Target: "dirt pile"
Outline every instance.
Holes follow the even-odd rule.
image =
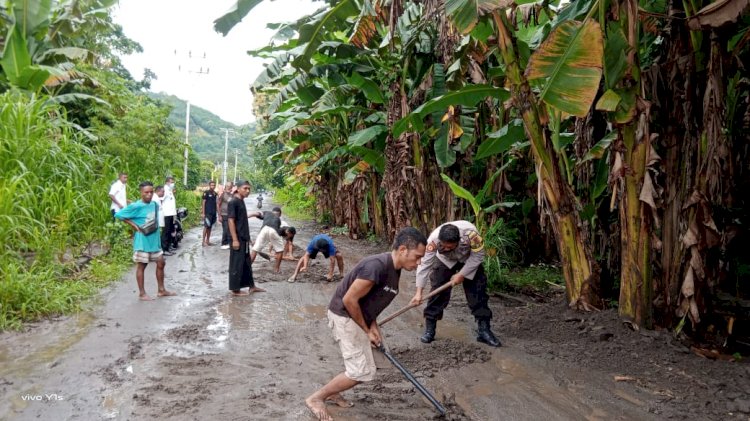
[[[750,364],[744,360],[733,362],[708,359],[697,355],[668,331],[638,329],[619,318],[616,309],[587,313],[573,312],[564,304],[564,297],[561,293],[550,304],[506,307],[493,307],[501,312],[498,328],[503,337],[510,338],[527,353],[569,367],[579,367],[584,370],[593,369],[608,373],[613,381],[633,384],[635,388],[654,397],[648,405],[648,411],[663,418],[702,419],[750,419]]]

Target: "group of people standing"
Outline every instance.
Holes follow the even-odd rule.
[[[340,394],[360,383],[373,380],[376,369],[372,350],[383,347],[383,337],[376,319],[398,294],[401,270],[416,271],[416,291],[409,304],[418,305],[428,298],[423,313],[426,328],[419,341],[428,344],[435,340],[438,321],[442,319],[451,296],[452,287],[423,298],[423,290],[429,281],[433,292],[448,283],[453,286],[462,285],[472,314],[477,322],[477,341],[496,347],[502,346],[489,327],[493,312],[488,307],[487,281],[482,264],[485,252],[483,239],[471,222],[459,220],[441,224],[428,237],[413,227],[403,228],[396,236],[390,251],[365,257],[345,276],[343,256],[328,235],[320,234],[313,237],[288,281],[294,282],[298,273],[306,269],[309,261],[320,253],[331,260],[327,280],[332,281],[336,263],[343,279],[336,289],[328,307],[329,326],[343,356],[345,370],[307,398],[304,403],[319,420],[331,420],[326,404],[350,406]],[[215,183],[211,182],[203,197],[201,211],[204,227],[202,245],[210,246],[211,229],[217,218],[223,224],[222,249],[229,249],[229,289],[232,295],[245,295],[266,291],[255,284],[251,266],[258,254],[268,257],[265,252],[270,248],[275,254],[274,272],[279,273],[281,261],[293,259],[293,240],[297,230],[281,221],[281,208],[263,212],[248,212],[245,203],[251,189],[249,181],[241,181],[234,187],[230,181],[220,194],[215,192]],[[158,203],[153,203],[154,186],[148,181],[139,184],[141,199],[133,203],[128,202],[125,194],[126,174],[122,174],[110,190],[113,216],[135,228],[133,260],[137,263],[136,276],[140,300],[151,300],[144,290],[143,274],[147,263],[155,262],[159,297],[176,295],[164,287],[164,266],[163,249],[168,250],[168,246],[152,227],[164,215],[164,231],[168,232],[168,211],[173,212],[167,195],[174,192],[174,181],[170,176],[162,189],[157,186]],[[254,243],[251,238],[248,220],[251,216],[264,221]]]

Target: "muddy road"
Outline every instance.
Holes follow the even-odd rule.
[[[138,301],[133,270],[106,291],[90,311],[67,318],[39,323],[20,333],[3,333],[0,348],[0,418],[7,420],[313,420],[302,400],[343,369],[343,361],[327,327],[326,307],[338,282],[328,283],[323,279],[328,262],[319,257],[297,283],[285,282],[297,262],[283,261],[281,275],[271,274],[272,263],[259,258],[253,266],[255,279],[268,292],[234,298],[227,291],[228,251],[200,245],[200,230],[190,230],[176,255],[167,258],[166,286],[180,295],[147,302]],[[615,382],[611,372],[558,364],[552,359],[527,352],[528,341],[507,336],[502,328],[503,304],[493,299],[494,329],[506,346],[496,349],[474,342],[473,323],[461,291],[455,292],[445,320],[438,325],[438,340],[427,346],[418,341],[422,323],[420,310],[409,311],[384,327],[385,339],[395,356],[449,409],[449,420],[641,420],[660,419],[649,412],[656,401],[648,392],[631,383]],[[336,420],[423,420],[437,417],[429,403],[383,358],[379,363],[378,380],[344,393],[356,406],[347,409],[328,407]],[[364,255],[385,250],[386,246],[336,236],[335,241],[344,254],[347,270]],[[407,304],[414,291],[414,274],[403,272],[400,294],[384,316]],[[290,221],[299,228],[295,245],[303,247],[316,232],[313,224]],[[155,293],[154,267],[147,268],[146,291]],[[260,220],[250,218],[252,236],[259,231]],[[213,242],[219,242],[220,228],[214,230]]]

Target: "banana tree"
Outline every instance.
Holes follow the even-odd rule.
[[[487,227],[486,215],[490,214],[500,208],[506,208],[518,205],[516,202],[501,202],[488,204],[491,200],[491,191],[496,180],[502,173],[506,167],[510,165],[512,161],[511,160],[492,174],[475,196],[468,190],[461,186],[445,174],[441,174],[442,179],[447,183],[456,196],[467,201],[470,205],[474,213],[474,224],[482,235],[487,234]]]
[[[92,55],[87,48],[101,46],[103,42],[95,37],[89,38],[91,32],[101,33],[115,30],[106,10],[115,4],[115,0],[95,0],[84,2],[42,0],[37,2],[21,1],[9,1],[7,19],[9,23],[4,39],[3,52],[0,61],[3,79],[10,85],[25,91],[36,93],[44,90],[56,96],[51,101],[60,102],[67,102],[78,99],[90,99],[101,102],[98,98],[88,95],[71,93],[61,94],[61,89],[68,83],[74,80],[90,79],[85,73],[76,68],[75,63],[88,60]]]
[[[567,180],[565,168],[561,168],[561,159],[551,139],[548,123],[551,119],[547,107],[561,119],[565,115],[585,116],[595,99],[602,73],[602,55],[603,43],[599,25],[588,16],[582,21],[567,19],[560,21],[530,58],[524,73],[523,64],[526,60],[505,11],[514,2],[508,1],[488,1],[448,0],[446,10],[458,30],[465,34],[475,28],[484,15],[490,14],[497,36],[498,58],[505,67],[504,74],[510,89],[512,104],[520,115],[534,156],[539,187],[539,207],[546,210],[551,220],[566,281],[569,306],[580,309],[590,309],[600,304],[597,292],[599,271],[584,232],[581,228],[580,205]]]
[[[638,2],[633,0],[612,3],[615,19],[604,23],[605,9],[600,5],[600,23],[606,30],[607,45],[604,63],[605,89],[595,108],[607,112],[617,131],[617,139],[614,144],[614,159],[610,177],[614,200],[618,200],[619,218],[621,233],[621,259],[619,309],[620,315],[643,327],[652,327],[652,239],[654,226],[658,224],[656,208],[658,197],[655,180],[652,174],[659,159],[652,147],[649,104],[642,96],[643,86],[641,81],[638,54],[640,42],[639,31]]]

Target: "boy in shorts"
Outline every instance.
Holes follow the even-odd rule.
[[[334,269],[335,264],[338,263],[339,275],[343,278],[344,270],[344,260],[342,255],[335,246],[331,237],[324,234],[318,234],[312,238],[307,247],[305,255],[299,261],[294,273],[287,281],[291,283],[296,281],[296,277],[299,272],[305,272],[307,268],[310,259],[316,259],[318,252],[322,253],[324,257],[330,259],[330,265],[326,280],[329,282],[333,281]]]
[[[141,227],[148,222],[158,218],[158,204],[152,200],[154,192],[153,183],[144,180],[138,187],[142,198],[115,213],[114,217],[132,226],[136,230],[133,241],[133,260],[136,264],[136,278],[139,291],[139,299],[145,301],[154,300],[145,292],[144,281],[144,274],[146,266],[151,262],[156,262],[156,276],[158,289],[157,297],[173,296],[177,294],[164,288],[164,271],[165,263],[161,246],[160,228],[146,235]]]

